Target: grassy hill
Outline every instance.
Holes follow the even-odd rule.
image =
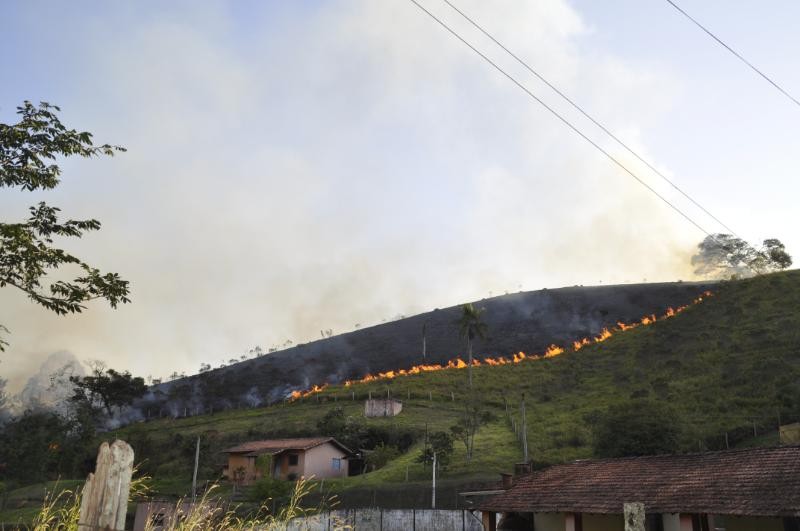
[[[800,418],[800,272],[794,271],[718,285],[713,297],[669,319],[615,335],[606,341],[555,357],[496,367],[475,367],[473,376],[476,390],[497,417],[478,434],[474,461],[465,463],[463,447],[458,446],[451,465],[443,477],[462,481],[496,477],[497,472],[509,470],[522,454],[506,416],[506,403],[513,417],[519,419],[518,405],[524,392],[526,398],[528,435],[532,458],[539,465],[591,456],[591,427],[598,414],[613,404],[642,397],[670,402],[678,411],[684,430],[684,450],[725,448],[725,433],[731,446],[748,443],[755,435],[762,444],[774,443],[779,414],[784,423]],[[369,419],[370,424],[410,428],[420,434],[427,430],[447,430],[461,414],[461,400],[465,395],[466,370],[454,369],[350,386],[334,386],[295,402],[258,409],[232,411],[183,419],[160,420],[132,425],[113,434],[139,444],[138,457],[150,460],[147,467],[156,478],[169,477],[182,484],[190,477],[192,438],[200,434],[206,443],[206,476],[213,476],[223,456],[214,453],[227,444],[257,437],[316,434],[318,421],[329,409],[342,406],[347,414],[359,414],[367,395],[389,395],[404,399],[404,411],[394,419]],[[340,481],[342,487],[404,482],[407,469],[410,481],[426,479],[428,473],[413,460],[419,450],[418,445],[380,471]]]
[[[368,373],[383,372],[422,363],[442,363],[464,354],[464,343],[453,323],[460,316],[461,306],[452,306],[322,339],[157,385],[138,404],[142,417],[177,416],[277,403],[294,391],[306,389],[313,384],[340,383],[348,379],[357,379]],[[475,306],[485,309],[484,318],[489,328],[486,338],[476,340],[476,351],[491,356],[506,356],[519,352],[542,352],[552,343],[567,344],[576,339],[596,334],[620,321],[627,322],[668,307],[684,304],[709,288],[710,283],[673,282],[606,286],[580,286],[515,293],[474,301]],[[426,354],[423,359],[422,339],[425,330]]]
[[[473,374],[475,389],[496,417],[477,434],[474,460],[467,464],[463,446],[459,445],[442,480],[453,485],[497,478],[497,472],[509,471],[522,455],[508,417],[519,420],[519,402],[525,393],[530,454],[537,466],[588,457],[592,455],[592,424],[611,405],[643,397],[670,403],[677,410],[683,431],[682,450],[724,449],[728,445],[777,444],[777,424],[800,420],[800,271],[793,271],[722,284],[715,287],[713,296],[671,318],[614,335],[609,340],[558,356],[495,367],[476,367]],[[430,473],[415,461],[424,431],[448,430],[461,414],[467,375],[462,368],[346,386],[330,386],[321,392],[291,403],[178,419],[163,419],[134,424],[107,435],[129,440],[161,493],[186,494],[190,482],[195,436],[203,437],[201,480],[216,480],[224,457],[218,451],[231,444],[254,438],[321,434],[316,423],[332,408],[342,407],[347,415],[361,415],[364,398],[389,394],[404,401],[403,413],[392,419],[367,419],[367,425],[412,432],[419,438],[410,450],[378,471],[325,484],[335,490],[382,489],[419,490]]]

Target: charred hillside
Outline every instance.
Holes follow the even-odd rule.
[[[146,399],[138,405],[144,417],[193,415],[232,408],[251,407],[284,400],[292,391],[307,389],[314,385],[339,383],[374,373],[405,368],[422,363],[443,363],[464,355],[464,343],[455,324],[460,314],[460,306],[453,306],[309,343],[154,387]],[[633,322],[646,315],[689,303],[712,283],[665,283],[548,289],[507,295],[476,301],[475,306],[485,309],[484,319],[488,326],[488,336],[475,344],[475,357],[509,356],[519,352],[534,354],[544,352],[550,344],[567,345],[580,338],[596,335],[619,322]],[[427,356],[422,356],[423,326],[425,330]]]

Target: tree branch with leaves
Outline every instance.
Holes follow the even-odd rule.
[[[102,273],[79,258],[55,246],[54,238],[81,238],[85,233],[100,230],[100,222],[94,219],[59,221],[60,209],[41,202],[30,208],[30,218],[20,223],[0,223],[0,287],[11,286],[23,291],[32,301],[60,315],[83,312],[88,302],[97,299],[106,299],[114,309],[119,304],[129,302],[129,283],[114,273]],[[20,188],[25,191],[54,189],[60,182],[61,171],[56,159],[77,155],[87,158],[103,155],[112,156],[125,148],[106,144],[94,146],[91,133],[66,128],[58,118],[59,107],[43,102],[36,106],[26,100],[16,111],[20,118],[16,124],[0,124],[0,188]],[[63,267],[75,267],[81,272],[73,279],[47,282],[48,275]],[[0,351],[9,343],[0,338]],[[0,332],[9,332],[1,324]]]

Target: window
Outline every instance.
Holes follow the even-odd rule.
[[[332,469],[335,470],[341,470],[341,459],[339,458],[332,458]]]
[[[298,455],[296,454],[289,454],[288,457],[288,465],[291,466],[297,466],[298,464]]]

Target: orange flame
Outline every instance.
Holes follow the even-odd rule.
[[[657,318],[655,314],[646,315],[637,322],[630,323],[618,322],[616,327],[602,329],[599,335],[589,338],[585,337],[572,342],[572,352],[576,352],[589,345],[605,341],[617,333],[627,331],[642,326],[648,326],[660,320],[671,318],[687,309],[690,305],[686,305],[675,308],[669,307],[663,316]],[[369,374],[357,380],[348,380],[344,382],[344,387],[380,380],[388,380],[403,376],[450,369],[463,369],[469,365],[461,359],[457,358],[445,364],[427,364],[417,365],[407,369],[401,369]],[[552,344],[546,350],[543,354],[527,355],[523,352],[514,353],[511,358],[505,357],[484,358],[480,360],[475,357],[472,361],[472,366],[497,366],[521,363],[526,360],[531,360],[555,357],[567,351],[564,347]],[[310,389],[303,391],[293,391],[288,398],[293,401],[319,392],[327,388],[328,384],[315,385]],[[694,300],[692,304],[699,304],[706,298],[713,296],[712,292],[706,291]]]

